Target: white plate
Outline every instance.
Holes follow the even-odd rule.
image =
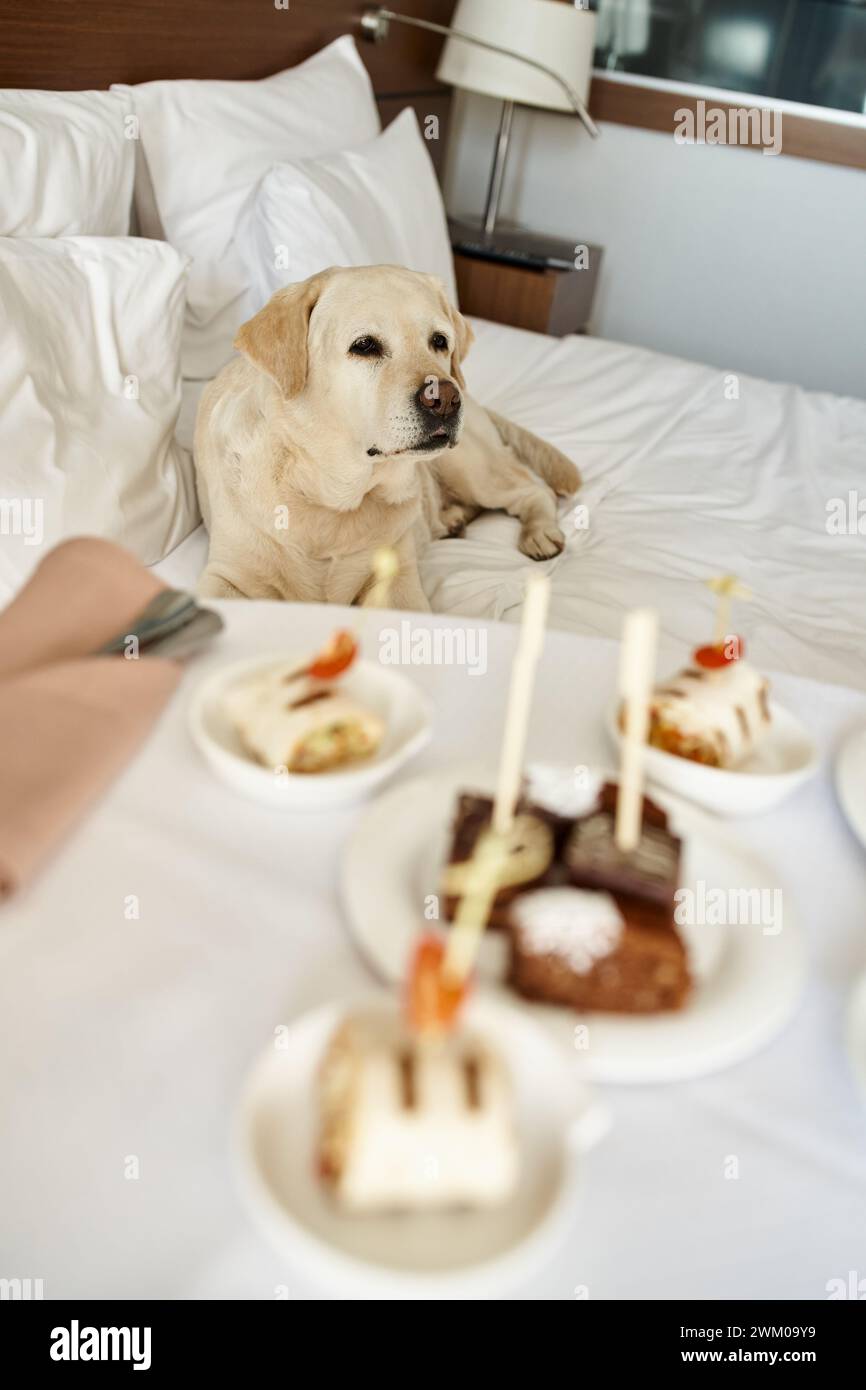
[[[723,769],[705,766],[652,747],[646,749],[646,775],[649,780],[705,807],[718,815],[729,817],[745,816],[765,812],[786,799],[817,771],[819,764],[817,748],[802,723],[787,710],[770,701],[771,724],[755,751],[735,769]],[[622,739],[615,708],[608,712],[607,730],[616,747],[620,747]]]
[[[432,705],[408,678],[368,660],[360,660],[339,680],[341,690],[386,721],[386,734],[375,756],[332,772],[305,775],[271,771],[250,759],[224,709],[224,695],[231,686],[292,660],[284,654],[233,663],[212,674],[194,691],[188,714],[191,737],[216,775],[233,790],[250,799],[274,808],[293,810],[350,805],[365,798],[428,743],[432,733]]]
[[[577,1194],[581,1154],[607,1131],[607,1114],[581,1085],[575,1059],[568,1056],[520,1010],[477,996],[467,1011],[467,1024],[486,1035],[503,1057],[513,1080],[522,1172],[517,1192],[510,1202],[491,1211],[349,1216],[337,1209],[315,1176],[316,1076],[326,1044],[348,1005],[329,1004],[294,1021],[280,1051],[271,1046],[255,1065],[244,1088],[237,1125],[235,1150],[242,1193],[265,1234],[304,1278],[349,1298],[489,1298],[526,1280],[548,1262],[568,1225]]]
[[[682,926],[696,983],[691,1000],[683,1010],[646,1016],[597,1013],[579,1016],[563,1008],[521,1001],[519,1007],[548,1022],[568,1049],[585,1044],[586,1075],[594,1081],[651,1082],[699,1076],[741,1060],[773,1037],[793,1014],[804,982],[805,961],[802,937],[787,895],[782,894],[782,930],[771,935],[772,925]],[[462,788],[488,790],[493,784],[488,772],[466,767],[405,782],[383,794],[361,817],[345,851],[342,879],[343,901],[354,938],[372,967],[389,982],[403,979],[416,934],[435,909],[439,868],[443,862],[457,793]],[[656,798],[670,814],[672,828],[685,839],[683,885],[698,894],[701,889],[781,889],[770,870],[748,854],[730,833],[688,804],[665,794]],[[506,946],[505,933],[489,932],[479,960],[479,977],[497,983],[503,976]],[[587,1023],[588,1033],[575,1033],[577,1023]]]
[[[836,762],[836,787],[841,806],[852,828],[862,843],[866,847],[866,729],[861,729],[846,740],[841,749]]]
[[[864,1102],[866,1104],[866,973],[856,981],[850,998],[847,1011],[846,1040],[849,1061]]]

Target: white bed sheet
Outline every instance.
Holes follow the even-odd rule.
[[[678,663],[687,649],[711,634],[713,600],[701,583],[707,576],[731,570],[751,588],[754,598],[735,613],[749,653],[763,667],[866,688],[866,403],[731,373],[591,337],[555,339],[473,319],[477,339],[466,365],[468,387],[477,398],[553,442],[578,463],[586,482],[576,500],[588,511],[588,527],[576,527],[571,507],[563,507],[568,544],[563,554],[544,566],[552,578],[551,626],[589,635],[616,637],[626,608],[642,602],[656,606],[662,615],[662,663]],[[473,524],[465,538],[432,543],[422,562],[422,579],[434,611],[475,617],[517,619],[526,575],[537,567],[516,551],[517,523],[503,515],[486,515]],[[206,559],[206,537],[199,530],[158,568],[171,582],[193,585]],[[863,534],[828,534],[828,503],[864,499]],[[187,387],[184,415],[188,442],[200,382]]]

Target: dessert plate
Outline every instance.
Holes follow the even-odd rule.
[[[836,762],[836,785],[839,801],[851,827],[862,843],[866,847],[866,729],[861,729],[849,737],[843,745]]]
[[[687,803],[665,794],[656,797],[669,814],[672,828],[684,838],[683,888],[692,894],[683,903],[699,924],[681,925],[696,983],[690,1001],[681,1011],[646,1015],[599,1013],[579,1015],[560,1007],[521,1000],[503,985],[507,944],[504,932],[487,932],[479,961],[479,978],[553,1029],[565,1048],[582,1053],[588,1079],[607,1082],[644,1083],[697,1077],[739,1061],[770,1040],[794,1013],[804,980],[806,951],[790,902],[770,870],[741,846],[735,836]],[[365,811],[347,845],[343,862],[342,897],[352,934],[370,966],[391,983],[403,979],[416,936],[438,918],[438,871],[443,862],[456,795],[460,789],[490,790],[494,779],[482,769],[464,767],[402,783],[382,795]],[[711,925],[714,916],[724,915],[732,925]]]
[[[228,664],[210,675],[194,690],[187,718],[192,739],[217,777],[239,794],[276,809],[296,810],[350,805],[363,799],[428,744],[432,731],[432,707],[424,694],[404,675],[387,670],[376,662],[361,659],[339,680],[341,691],[382,717],[387,731],[376,755],[335,771],[312,774],[292,774],[263,767],[247,754],[223,706],[223,697],[230,686],[258,675],[291,659],[283,654]]]
[[[647,779],[718,814],[729,817],[746,816],[767,811],[786,799],[817,771],[819,760],[817,748],[802,723],[786,709],[770,700],[771,725],[757,749],[737,769],[722,769],[703,765],[653,747],[647,747],[645,765]],[[617,709],[611,709],[607,718],[607,731],[616,747],[620,748],[622,737],[617,721]]]
[[[608,1114],[582,1085],[577,1059],[568,1056],[522,1011],[505,1002],[477,996],[467,1010],[467,1024],[490,1039],[512,1073],[522,1177],[511,1201],[488,1211],[348,1216],[333,1204],[315,1174],[316,1077],[327,1042],[348,1007],[341,1002],[305,1014],[291,1024],[281,1050],[270,1046],[255,1064],[244,1088],[236,1123],[235,1166],[244,1199],[263,1232],[302,1277],[347,1298],[491,1298],[526,1281],[548,1263],[568,1228],[578,1193],[582,1154],[607,1132]]]

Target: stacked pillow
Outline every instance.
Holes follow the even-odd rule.
[[[287,283],[301,280],[331,265],[397,264],[440,277],[451,300],[456,303],[453,262],[445,213],[435,172],[413,109],[406,108],[381,135],[357,149],[349,149],[315,160],[302,160],[277,164],[264,176],[240,213],[236,231],[236,247],[245,265],[253,313],[263,306],[275,291]]]
[[[179,351],[183,324],[187,259],[168,245],[129,237],[135,158],[135,117],[127,95],[95,91],[66,93],[9,90],[0,92],[0,572],[0,603],[12,595],[51,545],[74,534],[96,534],[120,542],[146,564],[161,560],[199,521],[191,458],[173,439],[180,401]]]
[[[92,534],[118,541],[146,564],[158,562],[195,527],[199,519],[190,457],[174,442],[174,429],[182,395],[178,359],[184,311],[185,259],[165,243],[125,237],[0,237],[0,528],[0,598],[9,597],[52,545],[72,535]]]
[[[128,136],[132,128],[132,105],[123,94],[95,91],[66,93],[24,90],[0,90],[0,235],[50,237],[70,235],[126,236],[129,231],[135,152]]]
[[[367,142],[379,133],[380,123],[370,80],[351,37],[342,37],[299,66],[258,81],[173,80],[112,89],[133,102],[139,122],[140,141],[147,171],[138,181],[135,204],[144,236],[162,236],[191,259],[183,349],[183,376],[210,380],[232,355],[233,337],[249,313],[247,272],[234,244],[238,217],[247,199],[271,166],[285,159],[315,158]]]
[[[439,275],[454,298],[453,267],[441,194],[413,112],[406,111],[382,134],[371,82],[351,38],[343,37],[297,67],[259,81],[159,81],[102,92],[0,91],[0,602],[19,585],[50,543],[84,531],[116,540],[147,564],[162,560],[199,522],[191,457],[174,438],[183,377],[207,381],[231,358],[236,330],[281,286],[334,264],[396,263]],[[129,237],[133,198],[139,237]]]

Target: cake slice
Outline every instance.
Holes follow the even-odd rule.
[[[461,1206],[490,1207],[505,1201],[513,1192],[518,1178],[518,1152],[513,1126],[511,1088],[503,1062],[484,1040],[463,1029],[430,1041],[408,1030],[395,1011],[383,1008],[352,1013],[337,1030],[327,1049],[320,1075],[319,1174],[338,1204],[349,1212],[364,1213],[392,1210],[427,1210]]]
[[[567,883],[533,889],[512,900],[508,908],[508,925],[511,949],[509,981],[524,996],[583,1010],[648,1013],[681,1007],[689,993],[690,979],[686,949],[673,923],[674,896],[679,880],[681,842],[670,832],[664,812],[645,797],[640,840],[634,852],[622,853],[615,843],[616,786],[606,784],[593,811],[575,821],[562,851]]]
[[[677,756],[718,768],[735,768],[747,758],[771,726],[768,680],[742,659],[739,638],[729,644],[698,649],[694,655],[694,664],[655,688],[651,698],[649,744]]]

